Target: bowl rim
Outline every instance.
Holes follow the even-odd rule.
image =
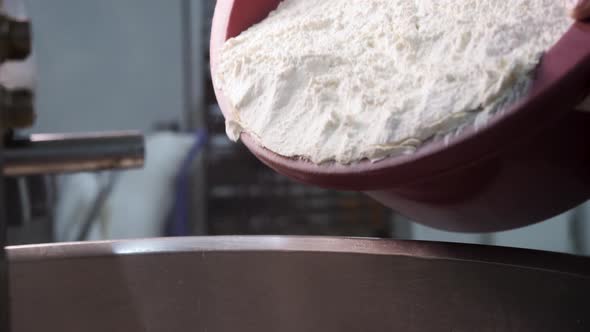
[[[460,261],[493,264],[570,274],[590,278],[590,257],[578,256],[569,254],[536,250],[472,244],[348,237],[292,236],[202,236],[200,237],[165,238],[153,238],[126,240],[77,242],[12,246],[6,248],[7,254],[10,264],[45,262],[55,260],[148,255],[201,254],[211,252],[239,253],[244,252],[275,253],[316,253],[349,254],[388,256],[400,256],[424,259]]]

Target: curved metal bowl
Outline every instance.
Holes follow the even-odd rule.
[[[377,163],[363,162],[348,166],[333,164],[316,165],[309,162],[282,157],[260,146],[247,134],[242,135],[242,141],[259,159],[278,172],[305,183],[338,189],[364,191],[386,205],[419,222],[443,229],[468,232],[505,230],[541,221],[565,211],[587,200],[590,196],[590,114],[572,111],[590,89],[590,23],[576,23],[545,56],[539,69],[533,89],[529,96],[505,112],[494,117],[485,128],[478,130],[470,128],[447,144],[436,142],[426,145],[412,155],[390,158]],[[218,0],[213,25],[211,44],[211,68],[214,76],[221,47],[225,41],[265,18],[281,0]],[[216,86],[216,93],[222,112],[227,113],[231,106]]]
[[[566,331],[590,331],[587,301],[590,297],[590,259],[571,256],[523,250],[477,246],[362,239],[288,237],[208,237],[15,247],[9,249],[13,332],[46,331],[75,332],[196,331],[221,332],[308,331],[336,332],[359,331],[517,331],[521,332]]]

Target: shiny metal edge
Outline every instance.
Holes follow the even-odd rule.
[[[15,138],[10,143],[10,148],[4,150],[4,174],[8,176],[22,176],[29,175],[97,171],[102,170],[138,168],[143,166],[145,157],[145,147],[144,136],[139,132],[128,131],[122,132],[90,133],[82,134],[35,134],[27,138]]]
[[[452,243],[409,241],[362,238],[275,236],[210,236],[204,237],[163,238],[93,242],[28,245],[7,247],[7,255],[11,264],[17,263],[50,260],[131,255],[157,255],[181,253],[212,252],[293,252],[404,256],[423,259],[433,259],[504,265],[513,267],[535,269],[576,275],[590,278],[590,258],[565,254],[513,248]]]

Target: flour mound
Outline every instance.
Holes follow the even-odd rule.
[[[315,163],[334,161],[345,164],[365,159],[376,161],[391,156],[412,152],[426,141],[453,131],[487,117],[526,93],[534,70],[542,54],[566,32],[572,22],[568,14],[569,0],[285,0],[268,18],[227,42],[224,46],[215,81],[216,85],[229,100],[233,110],[227,119],[227,134],[234,140],[238,140],[241,133],[247,132],[265,147],[283,156],[306,158]]]

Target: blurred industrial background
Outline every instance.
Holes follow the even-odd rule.
[[[360,236],[478,243],[531,248],[590,255],[590,231],[586,224],[586,208],[582,207],[552,220],[523,230],[492,234],[451,234],[416,225],[359,193],[329,191],[296,183],[275,173],[260,163],[241,145],[229,141],[225,135],[223,118],[216,104],[209,70],[208,41],[215,0],[77,0],[25,0],[26,13],[33,21],[34,56],[26,62],[30,67],[34,62],[36,125],[27,132],[89,132],[109,130],[141,130],[147,135],[147,158],[144,170],[61,176],[23,177],[11,179],[5,187],[10,216],[9,240],[10,244],[163,236],[247,234],[314,235]],[[13,63],[13,69],[0,69],[4,74],[19,70]],[[17,16],[23,8],[17,6],[12,9]]]

